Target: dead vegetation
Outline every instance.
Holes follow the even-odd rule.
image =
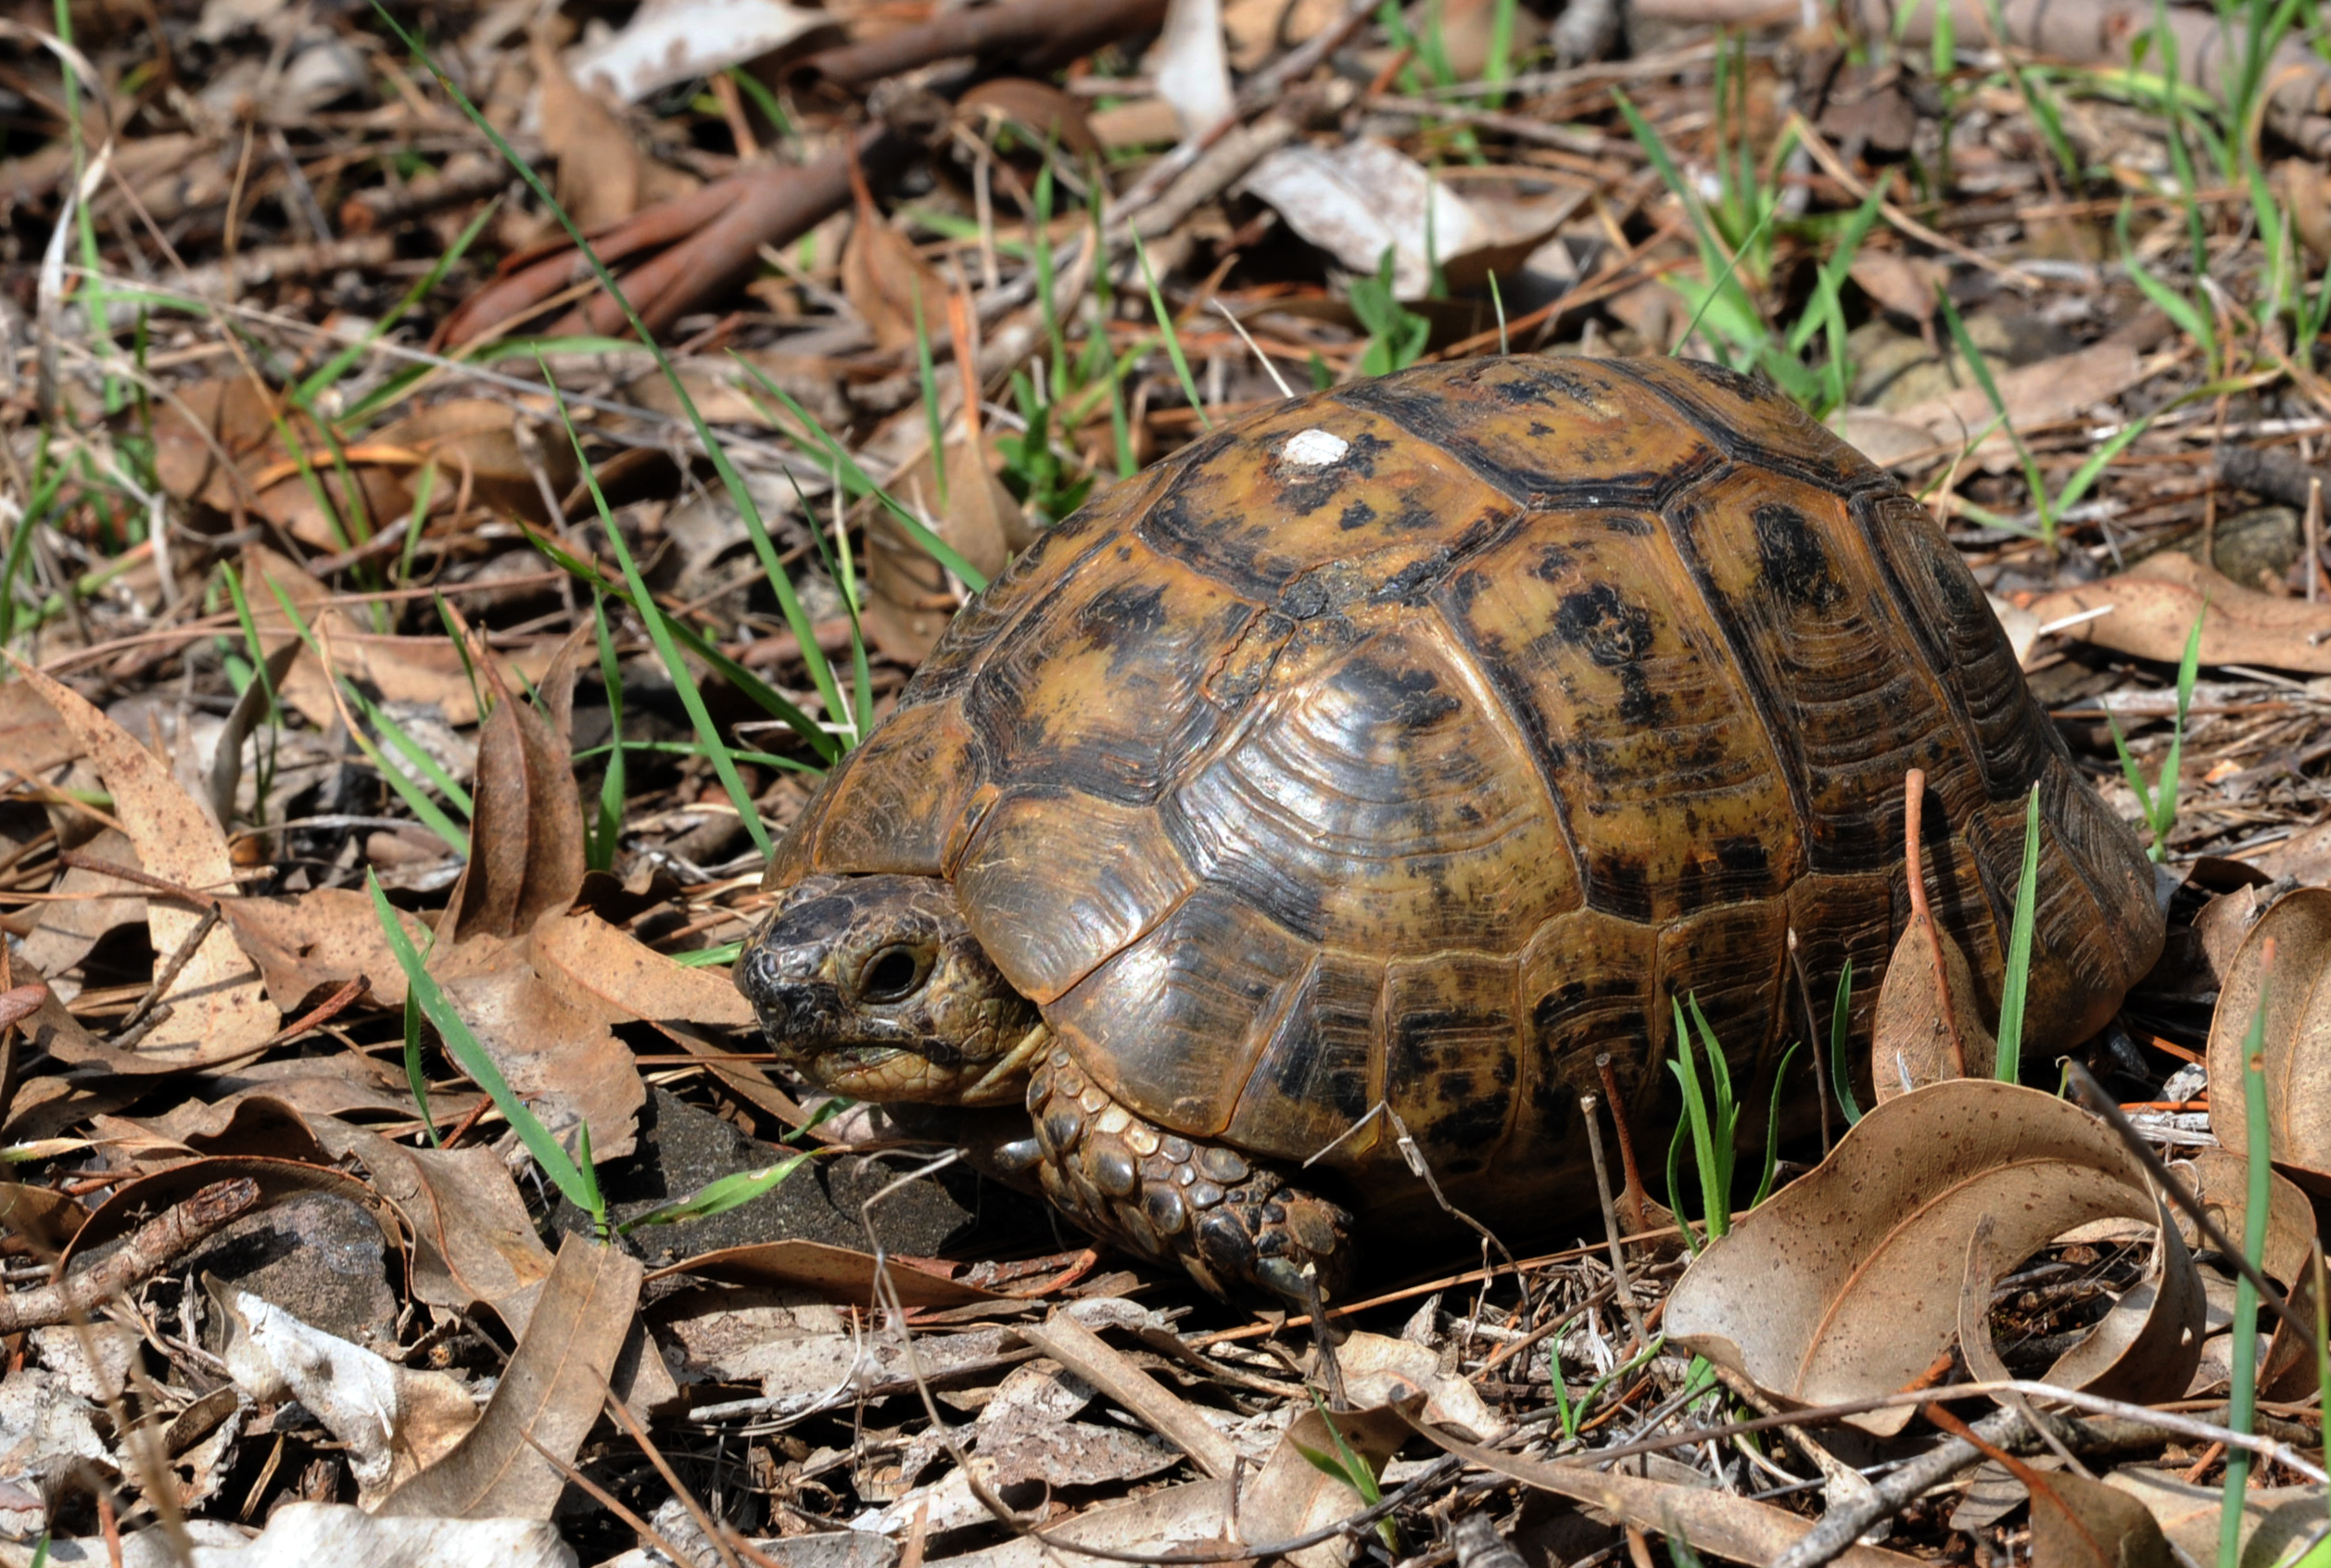
[[[2325,1562],[2320,1196],[2331,1191],[2331,595],[2323,551],[2331,64],[2310,6],[1755,6],[1164,0],[362,9],[285,0],[64,0],[9,11],[0,69],[6,386],[0,408],[0,1560],[149,1562],[318,1560],[812,1563],[1289,1562]],[[2081,761],[2179,877],[2168,955],[2059,1097],[1983,1077],[2005,1043],[1932,937],[1857,1056],[1831,1049],[1824,990],[1805,1028],[1834,1086],[1883,1103],[1785,1157],[1780,1192],[1714,1244],[1660,1207],[1662,1149],[1629,1151],[1615,1243],[1392,1280],[1337,1309],[1344,1410],[1324,1402],[1308,1325],[1243,1313],[1091,1248],[903,1129],[777,1076],[724,967],[757,912],[762,860],[824,767],[874,722],[967,594],[1080,502],[1247,407],[1432,356],[1682,348],[1766,376],[1905,478],[1965,552]]]

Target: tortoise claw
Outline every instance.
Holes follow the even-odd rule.
[[[1032,1136],[1004,1144],[994,1150],[993,1159],[998,1170],[1007,1175],[1020,1175],[1034,1170],[1043,1157],[1043,1147],[1037,1139]]]

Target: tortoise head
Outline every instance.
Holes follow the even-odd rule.
[[[860,1099],[970,1106],[1017,1103],[1024,1094],[1029,1063],[1044,1040],[1041,1014],[1003,979],[972,933],[951,887],[939,879],[889,874],[809,877],[786,890],[746,945],[736,968],[737,982],[782,1059],[822,1087]]]

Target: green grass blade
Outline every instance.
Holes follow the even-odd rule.
[[[2020,1082],[2021,1035],[2033,948],[2041,827],[2038,787],[2035,783],[2028,797],[2022,857],[2002,988],[1995,1076],[2000,1082]]]
[[[1776,1071],[1768,1110],[1767,1142],[1763,1152],[1759,1180],[1749,1207],[1753,1208],[1760,1205],[1769,1196],[1778,1169],[1778,1146],[1781,1119],[1783,1090],[1789,1068],[1802,1043],[1793,1043],[1786,1051]]]
[[[671,623],[649,591],[586,458],[558,390],[552,386],[551,394],[576,451],[580,469],[602,521],[603,533],[629,591],[629,598],[670,677],[697,734],[756,849],[766,857],[773,844],[749,790],[745,787],[729,747],[716,725],[674,637]]]
[[[755,1170],[737,1172],[716,1179],[691,1195],[657,1208],[615,1225],[617,1234],[628,1234],[639,1228],[712,1217],[738,1208],[777,1187],[821,1151],[811,1148],[793,1153],[775,1164]]]
[[[1175,324],[1163,298],[1144,244],[1137,233],[1133,235],[1134,247],[1144,277],[1152,309],[1159,324],[1170,360],[1201,428],[1210,432],[1213,429],[1180,343]]]
[[[603,1210],[593,1182],[587,1181],[575,1161],[517,1094],[426,968],[374,874],[368,870],[365,882],[388,946],[404,974],[411,995],[437,1031],[449,1055],[491,1098],[547,1176],[568,1199],[603,1223]]]
[[[1842,970],[1833,1001],[1830,1039],[1831,1085],[1848,1128],[1858,1122],[1863,1113],[1858,1106],[1853,1091],[1848,1049],[1850,1027],[1850,1002],[1854,965],[1849,957]]]
[[[2241,1083],[2249,1182],[2243,1242],[2245,1258],[2256,1268],[2263,1257],[2271,1203],[2272,1151],[2263,1047],[2271,975],[2261,969],[2258,999],[2243,1046]],[[2237,1273],[2231,1348],[2227,1426],[2247,1437],[2254,1433],[2257,1393],[2257,1337],[2259,1296],[2249,1272]],[[2218,1562],[2222,1568],[2235,1568],[2240,1560],[2240,1528],[2252,1459],[2249,1449],[2227,1447]]]

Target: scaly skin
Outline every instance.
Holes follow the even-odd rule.
[[[1142,1119],[1108,1094],[1078,1068],[1070,1050],[1055,1043],[1030,1075],[1027,1105],[1035,1128],[1036,1170],[1048,1199],[1083,1226],[1151,1258],[1178,1261],[1204,1286],[1220,1296],[1256,1287],[1308,1308],[1314,1295],[1331,1298],[1348,1283],[1353,1260],[1350,1215],[1337,1206],[1299,1189],[1226,1145],[1182,1137]]]
[[[947,884],[931,878],[813,877],[787,891],[749,942],[737,967],[738,982],[784,1060],[819,1086],[870,1101],[976,1107],[1026,1102],[1033,1134],[993,1152],[999,1166],[1033,1173],[1050,1201],[1089,1232],[1149,1258],[1178,1262],[1216,1296],[1263,1294],[1310,1309],[1349,1281],[1354,1258],[1349,1214],[1223,1144],[1172,1134],[1120,1105],[1078,1067],[1071,1049],[1052,1038],[1034,1005],[1010,989],[979,948]]]

